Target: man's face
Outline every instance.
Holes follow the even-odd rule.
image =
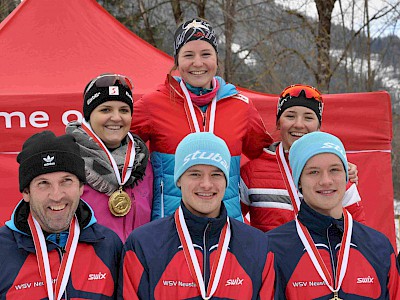
[[[314,156],[308,160],[302,172],[300,179],[299,188],[301,187],[304,200],[311,208],[324,215],[330,216],[337,219],[341,218],[342,214],[342,202],[346,189],[346,175],[343,164],[339,157],[331,153],[323,153]]]
[[[81,196],[83,192],[83,187],[76,176],[67,172],[55,172],[36,176],[31,182],[28,188],[23,191],[23,195],[24,201],[29,202],[30,206],[30,210],[32,214],[41,226],[41,229],[49,233],[56,233],[67,230],[75,213]]]
[[[177,182],[178,187],[180,187],[182,192],[182,199],[187,209],[194,214],[198,216],[213,218],[218,217],[220,212],[221,202],[224,196],[226,188],[226,179],[223,172],[217,167],[209,165],[195,165],[186,170]]]

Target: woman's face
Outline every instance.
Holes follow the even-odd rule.
[[[217,55],[215,50],[211,44],[202,40],[195,40],[187,43],[181,48],[178,54],[178,70],[183,80],[191,85],[195,87],[210,88],[212,87],[212,80],[217,71]]]
[[[120,146],[121,142],[126,136],[130,128],[132,118],[131,114],[131,110],[129,106],[125,103],[121,101],[108,101],[101,104],[94,109],[90,116],[89,122],[93,130],[96,134],[103,142],[108,148],[116,148]]]
[[[319,130],[319,121],[314,111],[306,107],[300,106],[294,106],[288,108],[283,112],[278,121],[277,125],[277,129],[279,129],[282,143],[284,150],[289,150],[294,141],[306,134],[312,132]]]

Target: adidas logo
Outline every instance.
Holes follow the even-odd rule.
[[[55,160],[54,162],[55,157],[53,156],[47,155],[47,157],[43,157],[44,164],[43,165],[44,167],[51,166],[55,165]]]

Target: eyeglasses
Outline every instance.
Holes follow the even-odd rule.
[[[299,97],[302,92],[303,90],[306,98],[313,98],[318,101],[322,101],[322,94],[315,88],[311,86],[307,85],[298,84],[294,84],[287,87],[286,87],[280,95],[280,99],[285,98],[289,96],[294,97]]]
[[[123,86],[130,89],[131,90],[133,89],[133,85],[131,79],[128,77],[124,75],[116,74],[104,74],[99,76],[92,80],[86,89],[84,93],[84,96],[93,86],[100,87],[107,87],[116,85],[117,81]]]

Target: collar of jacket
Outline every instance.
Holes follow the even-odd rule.
[[[172,99],[178,99],[182,102],[184,98],[184,94],[180,86],[181,77],[168,75],[163,86],[162,84],[157,90],[167,94],[171,96]],[[216,96],[218,101],[222,99],[234,96],[238,94],[239,92],[233,84],[227,83],[224,80],[224,79],[218,76],[214,76],[218,81],[220,86]],[[164,88],[167,87],[167,89]]]
[[[227,216],[227,212],[223,202],[221,204],[221,208],[220,215],[216,218],[200,217],[193,214],[186,208],[183,202],[181,202],[182,211],[193,243],[198,243],[202,244],[203,240],[204,232],[206,229],[209,240],[216,240],[216,243],[218,243],[219,237],[222,229],[226,222]]]
[[[34,253],[35,251],[33,241],[27,220],[30,210],[29,203],[21,200],[15,209],[12,216],[11,220],[6,223],[6,226],[14,232],[14,235],[19,248],[25,249],[26,251]],[[97,222],[95,218],[92,210],[88,204],[82,200],[80,200],[76,213],[81,230],[81,233],[79,238],[79,242],[93,243],[105,238],[104,235],[94,230],[93,226]],[[57,245],[49,242],[48,245],[48,252],[58,247]]]
[[[306,226],[310,232],[314,232],[325,236],[329,227],[333,225],[337,228],[343,233],[343,224],[344,226],[343,218],[339,219],[332,218],[332,217],[320,214],[305,203],[304,199],[301,204],[299,213],[298,218],[302,224]]]

